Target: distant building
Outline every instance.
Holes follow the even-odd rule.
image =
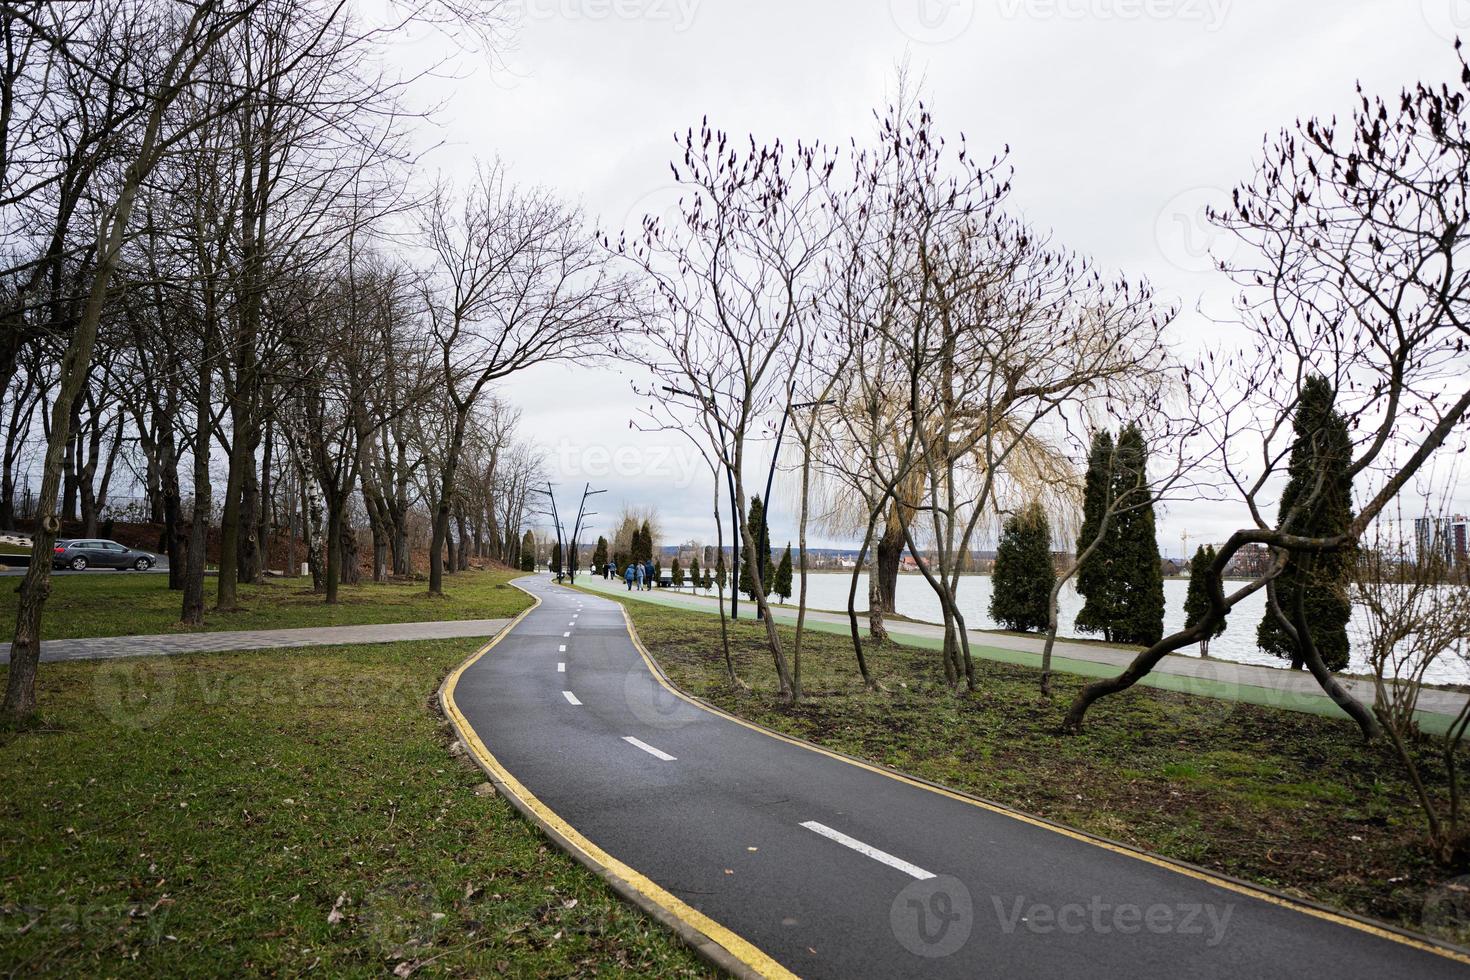
[[[1449,518],[1433,517],[1423,517],[1414,519],[1414,532],[1415,552],[1421,561],[1433,557],[1439,558],[1451,565],[1465,565],[1470,559],[1467,549],[1470,536],[1470,522],[1464,515]]]
[[[1243,545],[1235,553],[1225,570],[1226,575],[1241,577],[1256,577],[1266,572],[1270,567],[1272,559],[1270,550],[1267,546],[1256,543]],[[1216,548],[1223,548],[1222,544]]]

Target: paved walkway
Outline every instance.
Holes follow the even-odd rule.
[[[1168,655],[1142,683],[1149,686],[1332,716],[1345,716],[1307,672],[1179,654]],[[1115,675],[1133,660],[1135,650],[1092,643],[1058,640],[1053,649],[1053,668],[1058,671],[1095,677]],[[1036,638],[971,630],[972,654],[978,657],[1039,668],[1043,641]],[[717,613],[716,598],[665,590],[629,593],[623,583],[579,576],[578,584],[599,592],[663,605]],[[1459,691],[1427,687],[1419,697],[1421,725],[1429,731],[1440,731],[1462,709],[1470,695]],[[941,626],[890,619],[885,623],[892,637],[899,642],[936,647],[942,643],[943,630]],[[849,632],[847,614],[808,610],[806,622],[812,628],[828,632]],[[1370,704],[1375,697],[1372,681],[1344,677],[1341,682],[1359,699]],[[797,611],[784,606],[773,611],[778,622],[794,623]],[[742,601],[741,609],[754,615],[754,604]],[[866,615],[860,615],[860,626],[866,631]]]
[[[508,797],[555,840],[733,972],[769,977],[848,978],[1045,978],[1087,976],[1167,980],[1325,975],[1337,980],[1464,978],[1466,957],[1456,951],[1092,838],[766,732],[676,695],[649,670],[613,601],[556,586],[540,576],[519,581],[542,601],[492,647],[447,678],[441,699],[464,744]]]
[[[364,644],[462,638],[478,638],[496,635],[508,625],[509,619],[472,620],[266,630],[208,632],[42,641],[41,661],[50,662],[191,653],[235,651],[312,646]],[[0,644],[0,664],[9,662],[10,643]]]

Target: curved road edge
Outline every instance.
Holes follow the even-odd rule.
[[[462,713],[454,699],[455,688],[462,674],[485,656],[527,616],[542,604],[540,598],[522,588],[534,601],[493,638],[447,676],[438,691],[441,708],[462,743],[502,796],[564,851],[605,881],[615,892],[671,930],[697,954],[722,971],[739,978],[795,978],[794,974],[754,945],[687,904],[596,846],[521,784],[493,755]],[[648,659],[629,623],[630,633],[641,654]]]
[[[447,677],[440,690],[441,705],[463,744],[500,792],[562,849],[604,879],[617,893],[670,928],[696,952],[717,967],[739,977],[795,977],[792,972],[757,947],[690,906],[595,845],[525,788],[490,752],[453,700],[455,685],[463,673],[484,657],[542,602],[536,595],[523,588],[534,603]],[[686,692],[673,683],[643,643],[623,603],[618,603],[627,633],[650,673],[670,694],[695,707],[772,738],[901,782],[1225,889],[1464,964],[1470,964],[1470,950],[1279,892],[1263,886],[1062,825],[922,778],[874,764],[743,719]]]
[[[895,780],[1104,849],[1247,896],[1470,965],[1470,950],[1392,925],[1336,909],[1190,863],[1149,852],[1122,842],[1086,832],[935,782],[834,750],[736,716],[709,702],[683,691],[671,680],[644,645],[623,604],[619,603],[633,644],[657,681],[671,694],[696,707],[773,738]]]

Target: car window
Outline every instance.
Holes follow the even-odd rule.
[[[127,547],[115,542],[105,542],[104,545],[108,550],[116,552],[125,552],[129,550]]]

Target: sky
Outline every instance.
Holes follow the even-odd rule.
[[[1392,94],[1420,79],[1440,82],[1459,73],[1451,42],[1458,32],[1470,37],[1470,0],[766,0],[514,0],[515,39],[494,57],[460,56],[452,77],[435,82],[441,146],[425,162],[453,180],[480,159],[500,158],[518,183],[544,185],[583,207],[591,224],[604,229],[636,228],[644,213],[666,213],[678,196],[667,163],[676,156],[673,136],[707,117],[718,128],[762,142],[865,139],[904,62],[920,80],[940,132],[965,135],[976,150],[1010,146],[1015,173],[1012,208],[1107,268],[1149,278],[1161,296],[1182,305],[1169,340],[1184,350],[1211,337],[1234,292],[1209,257],[1230,246],[1204,221],[1204,208],[1251,175],[1264,137],[1299,118],[1348,113],[1359,79],[1369,93]],[[646,377],[634,366],[611,362],[535,367],[503,384],[498,395],[523,409],[523,433],[542,448],[563,509],[574,509],[584,483],[609,491],[598,500],[593,534],[611,527],[624,506],[657,507],[664,543],[713,540],[710,473],[684,435],[630,430],[641,400],[633,388]],[[1174,500],[1160,509],[1160,547],[1167,556],[1225,537],[1244,520],[1242,510],[1217,503]],[[444,38],[427,34],[392,49],[406,67],[438,59],[452,47]],[[776,493],[771,537],[778,546],[794,534],[793,494],[787,486]],[[813,545],[849,544],[814,534]]]

